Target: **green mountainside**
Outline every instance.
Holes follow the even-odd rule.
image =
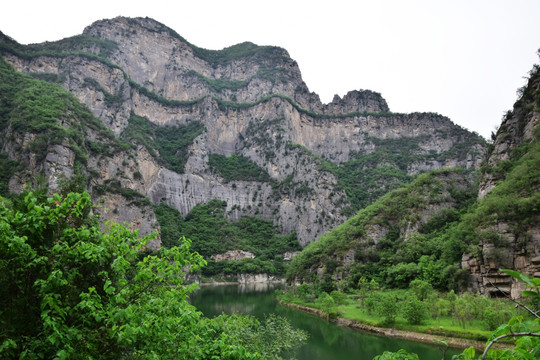
[[[344,223],[307,246],[291,263],[288,275],[291,280],[313,281],[320,280],[327,283],[335,284],[343,279],[350,286],[355,287],[361,277],[367,277],[389,287],[407,288],[410,281],[419,278],[430,283],[439,290],[454,288],[466,279],[460,278],[459,262],[467,244],[460,234],[456,234],[460,221],[476,198],[476,194],[473,176],[459,169],[448,169],[421,175],[409,185],[387,194],[349,219]],[[321,279],[317,278],[317,274],[322,274]]]

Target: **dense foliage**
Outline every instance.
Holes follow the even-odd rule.
[[[263,323],[251,318],[221,316],[215,319],[205,319],[185,298],[196,287],[184,284],[185,267],[195,271],[205,264],[202,257],[191,251],[189,241],[180,239],[178,246],[151,253],[144,252],[145,243],[153,236],[139,238],[137,233],[117,224],[109,224],[104,233],[91,215],[92,207],[88,194],[70,193],[64,198],[57,194],[48,198],[41,193],[28,193],[11,203],[0,198],[0,353],[3,358],[39,359],[44,358],[157,359],[258,359],[261,355],[271,359],[280,359],[283,352],[293,349],[304,341],[307,335],[293,329],[282,318],[270,317]]]
[[[503,360],[531,360],[538,359],[540,355],[540,315],[538,312],[540,301],[540,278],[536,278],[513,270],[500,270],[523,282],[527,285],[528,290],[523,291],[521,301],[525,301],[525,298],[531,298],[531,302],[527,303],[514,300],[516,304],[515,308],[521,308],[525,310],[525,315],[521,314],[513,317],[499,326],[491,333],[481,354],[477,354],[476,350],[472,346],[466,349],[460,354],[453,356],[454,360],[494,359]],[[374,358],[374,360],[395,360],[418,359],[416,354],[410,354],[403,350],[399,350],[397,353],[386,351],[381,355]],[[469,305],[467,301],[462,301],[459,305],[459,298],[456,302],[457,307],[456,317],[464,322],[468,314],[466,310]],[[507,341],[512,341],[512,346],[506,346],[502,349],[494,349],[493,345],[500,341]],[[488,309],[483,313],[489,323],[493,310]],[[484,298],[484,303],[488,300]]]
[[[271,221],[255,217],[242,216],[238,221],[231,221],[226,218],[226,202],[218,200],[213,200],[205,204],[196,205],[184,219],[177,210],[164,204],[155,206],[156,215],[160,224],[163,246],[174,246],[179,236],[186,236],[193,241],[192,249],[205,257],[208,263],[202,270],[203,275],[210,276],[221,274],[256,273],[284,274],[283,253],[301,249],[294,232],[286,236],[276,235],[276,231]],[[216,262],[210,259],[210,255],[223,253],[229,250],[242,250],[251,252],[255,255],[256,259],[246,259],[239,261],[224,261]]]
[[[269,174],[255,163],[249,159],[243,156],[234,154],[228,157],[220,154],[209,154],[209,166],[213,169],[218,172],[221,177],[227,182],[236,180],[239,181],[254,181],[267,182],[271,180]]]
[[[189,156],[188,148],[193,142],[195,138],[205,131],[204,125],[196,120],[185,125],[171,126],[157,126],[145,118],[140,117],[132,113],[130,117],[128,126],[122,134],[122,138],[137,143],[146,147],[150,154],[160,160],[168,168],[178,173],[183,173],[185,164]]]
[[[352,215],[362,209],[390,191],[400,188],[411,182],[413,178],[410,174],[412,169],[418,164],[428,161],[443,163],[450,158],[463,160],[463,156],[467,154],[467,150],[476,145],[480,145],[484,143],[478,135],[469,133],[465,130],[456,126],[451,131],[437,135],[444,138],[451,137],[457,140],[451,148],[440,153],[433,152],[425,153],[422,148],[422,144],[431,141],[431,136],[427,135],[412,137],[405,137],[382,139],[371,137],[365,139],[374,145],[374,150],[366,153],[353,154],[352,159],[338,165],[326,163],[326,168],[336,175],[339,186],[345,190],[351,205],[343,210],[345,215]]]
[[[328,317],[340,317],[360,322],[369,326],[388,327],[430,334],[439,337],[457,337],[483,341],[488,339],[491,332],[501,324],[507,322],[514,316],[523,315],[523,312],[515,308],[514,303],[504,299],[491,299],[478,294],[467,293],[459,295],[452,291],[446,293],[435,291],[429,283],[416,279],[408,289],[384,289],[376,282],[361,278],[356,291],[338,284],[339,290],[325,291],[321,281],[310,284],[305,283],[297,287],[291,287],[279,296],[283,301],[319,309]]]

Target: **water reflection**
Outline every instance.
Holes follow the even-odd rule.
[[[403,340],[386,338],[346,328],[324,320],[314,315],[279,305],[275,299],[273,292],[276,288],[280,288],[282,284],[258,284],[229,285],[223,286],[204,286],[192,295],[192,303],[209,318],[224,313],[230,314],[235,313],[250,314],[262,320],[266,314],[274,313],[287,318],[293,326],[307,331],[310,336],[306,345],[299,349],[295,357],[300,360],[326,360],[330,359],[341,360],[349,359],[370,360],[375,356],[382,353],[386,350],[395,351],[401,348],[417,353],[421,359],[430,360],[441,360],[442,354],[435,346]],[[447,351],[446,358],[449,359],[459,351]]]
[[[281,283],[274,283],[268,282],[266,283],[256,283],[238,284],[237,287],[237,292],[240,294],[250,293],[257,292],[270,292],[274,290],[283,286]]]

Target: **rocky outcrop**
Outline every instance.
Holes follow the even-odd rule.
[[[342,99],[337,95],[335,95],[331,103],[327,104],[323,107],[323,112],[327,114],[343,114],[359,112],[369,112],[374,113],[389,112],[389,108],[384,98],[378,93],[367,90],[361,90],[359,91],[349,91]]]
[[[148,235],[159,229],[159,225],[150,204],[129,201],[123,196],[119,194],[109,194],[99,197],[100,206],[95,210],[103,222],[111,221],[115,223],[125,224],[133,231],[137,230],[140,236],[144,236]],[[158,232],[157,237],[151,240],[146,244],[146,248],[152,250],[158,250],[161,246],[161,241]]]
[[[238,283],[242,284],[257,283],[265,283],[280,282],[284,282],[283,278],[267,274],[239,274],[237,275]]]
[[[290,252],[285,252],[283,255],[283,260],[288,261],[292,260],[293,259],[297,256],[300,251],[292,251]]]
[[[212,255],[211,258],[216,261],[239,261],[243,259],[251,259],[256,258],[254,254],[250,252],[241,250],[232,250],[225,252],[225,253]]]

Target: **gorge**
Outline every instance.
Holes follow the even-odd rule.
[[[117,18],[93,22],[82,34],[55,42],[22,45],[0,32],[0,195],[4,197],[1,210],[17,221],[29,220],[13,209],[24,203],[36,218],[63,205],[62,196],[97,205],[83,215],[98,216],[102,229],[108,221],[124,223],[137,232],[130,239],[156,232],[156,238],[137,249],[124,249],[132,258],[161,259],[157,254],[169,254],[192,247],[191,260],[204,266],[198,275],[204,280],[216,278],[240,282],[286,280],[296,294],[316,303],[319,297],[332,302],[347,292],[354,310],[364,308],[364,298],[355,297],[363,291],[383,288],[398,292],[400,305],[414,302],[403,293],[421,282],[451,304],[467,302],[455,294],[480,294],[489,297],[520,296],[527,286],[499,268],[507,268],[540,278],[540,124],[540,68],[534,66],[514,108],[506,114],[491,142],[454,124],[448,117],[433,113],[394,114],[381,94],[368,90],[354,90],[325,104],[305,86],[298,65],[283,48],[243,43],[220,50],[208,50],[197,47],[166,26],[149,18]],[[96,291],[104,298],[124,288],[104,281],[100,265],[84,269],[104,283],[95,288],[84,282],[87,299]],[[45,234],[60,237],[70,233],[55,230],[58,224],[80,226],[86,219],[45,226]],[[25,191],[31,189],[50,196],[43,207]],[[467,311],[457,314],[457,304],[444,315],[459,315],[465,329]],[[4,237],[5,254],[27,254],[14,248]],[[167,270],[174,283],[184,281],[173,272],[186,273],[186,269]],[[33,232],[31,225],[25,224],[4,230]],[[21,242],[35,239],[26,233],[12,237]],[[35,256],[46,267],[60,263]],[[199,317],[187,304],[181,303],[186,313]],[[100,323],[106,316],[94,320],[98,329],[109,329]],[[176,261],[164,261],[165,266],[179,266]],[[127,276],[118,277],[124,287]],[[22,259],[19,265],[34,264]],[[490,317],[477,311],[478,318]]]

